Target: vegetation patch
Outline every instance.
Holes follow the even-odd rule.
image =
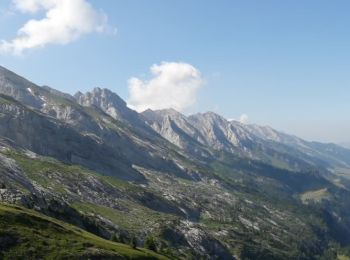
[[[134,249],[128,245],[108,241],[73,226],[45,216],[33,211],[26,209],[20,207],[0,204],[0,233],[1,259],[64,259],[81,258],[126,259],[165,259],[167,258],[149,250],[136,248]]]

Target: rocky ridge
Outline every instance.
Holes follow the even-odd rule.
[[[124,243],[136,235],[138,245],[142,246],[147,236],[153,235],[157,242],[157,250],[172,258],[229,259],[319,259],[335,243],[345,246],[350,243],[349,195],[350,187],[347,171],[349,164],[349,150],[330,144],[312,143],[277,131],[271,128],[244,124],[226,119],[212,112],[186,116],[174,110],[153,111],[149,110],[139,114],[128,108],[125,102],[110,90],[97,88],[85,94],[77,93],[74,97],[47,87],[40,87],[1,67],[0,77],[0,200],[7,203],[18,204],[75,225],[107,239],[116,233]]]

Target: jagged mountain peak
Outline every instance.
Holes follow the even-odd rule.
[[[187,116],[173,109],[147,110],[140,114],[128,108],[126,104],[118,95],[107,89],[96,88],[84,94],[79,92],[73,97],[48,87],[40,87],[0,67],[4,78],[0,85],[0,200],[12,203],[17,201],[36,209],[93,230],[99,235],[110,238],[111,234],[134,235],[142,239],[149,234],[156,234],[158,241],[165,241],[164,245],[169,245],[172,258],[186,258],[183,252],[191,252],[190,257],[224,259],[232,259],[229,253],[243,249],[250,258],[273,258],[276,253],[276,259],[296,259],[303,244],[309,247],[310,256],[305,254],[305,259],[313,259],[313,255],[322,253],[321,243],[325,246],[334,241],[326,240],[334,234],[325,232],[336,225],[335,231],[344,230],[339,237],[348,241],[350,230],[349,225],[348,180],[342,180],[344,175],[336,175],[336,186],[322,176],[332,179],[333,175],[327,171],[328,167],[350,166],[350,151],[334,145],[304,142],[304,146],[292,142],[294,137],[279,132],[269,127],[231,122],[214,112],[210,112]],[[30,98],[43,104],[39,109],[29,108]],[[13,231],[2,237],[5,242],[10,241]],[[303,232],[308,243],[300,240],[300,226]],[[313,165],[320,167],[320,171],[311,171]],[[254,241],[254,247],[247,247],[249,241]],[[313,207],[305,209],[309,200]],[[334,213],[334,221],[327,222]],[[10,94],[1,95],[8,89]],[[171,146],[165,139],[175,144]],[[182,252],[177,257],[176,251]],[[261,255],[262,250],[268,254]]]
[[[84,94],[80,91],[75,94],[74,97],[76,98],[77,102],[84,106],[89,106],[93,105],[102,106],[110,105],[117,106],[121,108],[127,106],[125,101],[112,91],[106,88],[102,88],[96,87],[93,90]]]
[[[199,124],[214,125],[220,124],[221,125],[228,125],[229,121],[228,123],[227,119],[220,115],[214,112],[209,111],[204,113],[199,113],[192,115],[188,116],[189,120],[195,124]]]
[[[214,112],[207,112],[186,116],[172,108],[154,111],[148,110],[140,114],[129,108],[124,100],[111,90],[104,88],[95,88],[85,93],[77,92],[74,97],[46,86],[40,87],[5,68],[0,66],[0,93],[13,98],[23,104],[37,109],[46,114],[86,130],[98,127],[97,123],[87,118],[84,107],[93,107],[101,110],[115,119],[119,120],[149,137],[156,138],[154,130],[166,139],[182,148],[191,147],[191,151],[198,144],[216,150],[223,150],[250,156],[261,152],[255,151],[257,143],[265,152],[267,148],[272,153],[290,153],[290,149],[287,149],[282,145],[292,147],[295,155],[301,153],[316,157],[331,163],[339,161],[334,157],[340,157],[333,152],[340,149],[331,149],[326,145],[322,146],[307,142],[294,136],[282,133],[268,126],[262,126],[251,124],[243,124],[237,121],[230,121]],[[342,161],[350,162],[345,156]],[[202,150],[198,145],[195,150]],[[344,153],[340,151],[336,153]],[[344,165],[341,161],[340,165]]]
[[[148,110],[143,113],[143,115],[146,119],[147,123],[153,127],[156,131],[169,141],[182,148],[189,149],[192,153],[193,150],[203,152],[202,146],[207,146],[217,150],[223,149],[228,151],[232,151],[238,147],[242,146],[251,138],[248,132],[241,127],[233,126],[223,117],[213,112],[198,113],[190,116],[186,116],[173,109],[165,109],[156,111]],[[187,146],[190,138],[192,141],[191,146]],[[196,149],[192,148],[196,145]]]
[[[181,116],[183,117],[184,115],[176,110],[172,108],[167,108],[169,109],[163,109],[154,111],[156,112],[156,113],[168,116]]]
[[[118,95],[112,91],[106,88],[101,88],[97,87],[88,92],[84,93],[77,92],[74,96],[78,104],[84,107],[93,107],[97,108],[116,120],[121,121],[141,133],[145,134],[149,137],[154,138],[157,134],[145,121],[142,115],[133,110],[128,107],[126,102]]]
[[[116,119],[126,119],[127,116],[135,117],[136,112],[128,108],[126,102],[115,93],[107,88],[102,88],[96,87],[91,91],[84,94],[78,91],[74,96],[79,105],[86,106],[95,106],[101,109],[112,117]]]
[[[154,110],[148,109],[141,113],[145,119],[148,123],[153,123],[155,122],[160,123],[164,120],[174,120],[178,119],[185,120],[186,118],[186,116],[176,110],[172,108],[167,108],[169,109]]]

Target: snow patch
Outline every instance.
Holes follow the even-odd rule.
[[[27,88],[27,91],[33,95],[34,94],[32,89],[31,88]]]
[[[44,102],[48,101],[47,100],[46,97],[42,96],[39,96],[40,99]]]

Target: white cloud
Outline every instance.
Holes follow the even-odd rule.
[[[49,44],[67,44],[77,39],[83,35],[95,32],[104,32],[108,29],[107,22],[107,17],[104,13],[97,11],[85,0],[12,0],[16,9],[24,13],[32,14],[36,14],[44,11],[46,16],[41,19],[32,19],[28,21],[19,29],[15,38],[9,41],[2,40],[0,43],[0,52],[8,52],[16,54],[21,54],[24,50],[43,47]]]
[[[128,81],[129,89],[129,96],[128,105],[132,108],[140,112],[149,109],[157,110],[158,109],[173,108],[181,112],[195,103],[198,91],[203,83],[200,71],[191,65],[186,63],[168,62],[163,62],[159,65],[153,65],[150,69],[153,78],[148,81],[145,81],[138,78],[132,78]]]
[[[249,118],[247,114],[242,114],[239,119],[239,122],[243,124],[247,124],[249,122]]]

